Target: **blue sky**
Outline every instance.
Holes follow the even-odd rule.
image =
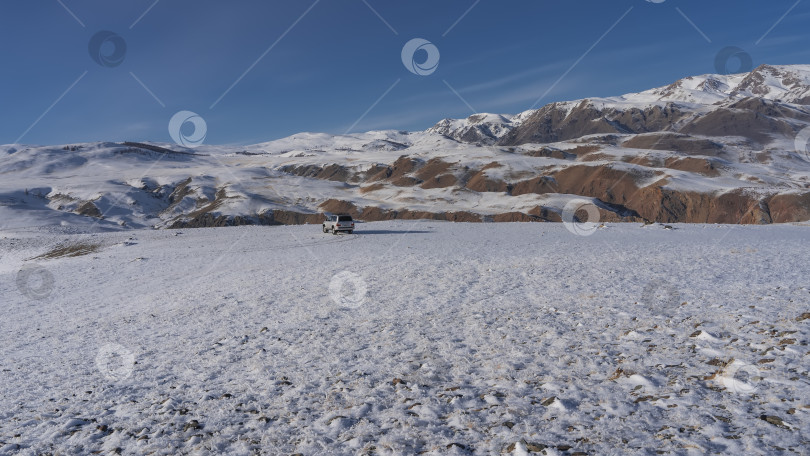
[[[232,1],[170,0],[0,0],[0,33],[3,68],[0,74],[0,143],[57,144],[103,140],[170,141],[168,121],[177,111],[194,111],[206,121],[208,144],[246,144],[271,140],[306,130],[339,133],[377,129],[423,130],[444,117],[466,117],[475,111],[514,113],[554,101],[621,94],[663,85],[688,75],[715,72],[715,57],[722,48],[735,45],[750,55],[754,65],[810,63],[810,1],[778,0],[767,2],[665,0],[659,4],[643,0],[542,1],[538,0],[407,0],[236,0]],[[432,42],[440,52],[439,65],[431,75],[410,73],[400,58],[404,44],[417,37]],[[94,62],[87,47],[99,31],[111,31],[127,44],[123,62],[114,67]],[[100,53],[108,56],[116,47],[107,41]],[[426,57],[422,50],[416,54],[417,63]]]

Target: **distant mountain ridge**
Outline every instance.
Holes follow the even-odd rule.
[[[656,119],[662,114],[696,110],[697,106],[738,107],[737,103],[748,98],[756,98],[783,104],[810,105],[810,65],[778,66],[762,65],[749,73],[730,75],[710,74],[684,78],[666,86],[610,98],[590,98],[574,101],[550,104],[538,110],[524,112],[516,116],[501,114],[477,114],[465,119],[445,119],[427,130],[467,143],[486,142],[513,145],[532,141],[543,142],[571,139],[589,134],[614,132],[619,133],[644,133],[659,130],[669,125],[654,122],[649,127],[633,128],[633,122],[622,121],[621,116],[625,113],[647,117],[651,115]],[[527,131],[535,132],[541,128],[539,118],[558,116],[560,121],[572,116],[575,122],[582,119],[595,120],[604,116],[608,120],[600,125],[583,126],[559,135],[527,135]]]
[[[193,150],[164,144],[140,143],[98,143],[50,147],[0,146],[0,218],[8,227],[56,224],[120,227],[184,227],[246,224],[319,223],[324,212],[348,212],[363,220],[426,219],[461,221],[560,221],[565,206],[573,200],[583,200],[597,206],[601,221],[640,221],[707,223],[776,223],[810,221],[810,157],[806,145],[810,130],[810,65],[776,66],[762,65],[747,74],[690,76],[666,86],[620,96],[559,102],[515,115],[477,113],[465,119],[444,119],[425,131],[412,132],[391,130],[342,135],[302,133],[275,141],[244,147],[203,146]]]

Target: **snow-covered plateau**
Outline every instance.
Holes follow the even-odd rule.
[[[234,454],[238,455],[529,454],[563,455],[704,454],[807,454],[810,447],[810,245],[806,223],[767,226],[609,223],[582,237],[555,223],[461,223],[399,220],[359,224],[354,235],[327,235],[316,225],[113,231],[72,227],[10,228],[0,234],[0,291],[4,308],[0,330],[0,454]]]

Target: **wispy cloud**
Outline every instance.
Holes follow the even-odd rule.
[[[546,79],[505,91],[499,93],[476,101],[482,111],[494,111],[498,108],[510,108],[514,110],[514,113],[528,109],[531,103],[537,99],[539,93],[543,93],[550,85],[554,83],[554,79]],[[567,93],[574,88],[583,85],[583,80],[577,77],[569,77],[558,84],[550,95],[548,101],[549,103],[562,100],[561,96],[555,96],[555,94]]]
[[[470,115],[468,108],[456,105],[457,99],[451,95],[441,101],[398,110],[385,112],[374,116],[370,116],[356,126],[355,131],[365,131],[385,129],[408,130],[417,130],[426,129],[443,119],[449,117],[466,117]],[[343,133],[348,125],[343,125],[328,129],[333,133]]]
[[[515,86],[516,82],[523,86],[534,84],[538,81],[538,78],[550,78],[564,67],[566,63],[559,62],[526,69],[517,73],[507,74],[493,79],[489,79],[467,85],[459,85],[454,81],[450,80],[449,82],[453,83],[459,93],[468,94],[473,94],[486,91],[497,92],[504,86]],[[416,102],[424,100],[432,100],[448,93],[446,86],[436,90],[426,91],[410,96],[403,100],[407,102]]]
[[[561,72],[570,65],[570,61],[560,60],[491,79],[467,85],[454,85],[476,111],[515,114],[526,109],[559,78]],[[419,128],[427,128],[445,117],[466,117],[474,113],[448,89],[444,87],[412,95],[392,102],[404,109],[392,114],[388,111],[368,118],[359,124],[355,130]],[[589,57],[590,64],[610,69],[625,62],[643,61],[646,56],[660,55],[661,50],[659,44],[640,44],[635,46],[602,52]],[[562,80],[549,95],[547,103],[598,96],[622,95],[621,93],[609,94],[591,93],[587,81],[594,77],[591,71],[580,74],[575,71]],[[638,90],[653,88],[641,86]],[[418,104],[419,108],[408,109]]]
[[[479,83],[465,86],[457,90],[461,93],[473,93],[488,90],[496,89],[513,83],[519,81],[531,78],[534,79],[536,76],[546,74],[564,68],[564,63],[558,62],[547,64],[504,76],[496,79],[486,81]]]
[[[406,108],[393,112],[389,111],[378,115],[371,115],[356,126],[354,131],[364,131],[385,129],[410,130],[417,130],[426,129],[443,119],[448,117],[459,118],[465,118],[475,113],[449,90],[434,97],[432,103],[425,103],[413,108]],[[507,114],[514,114],[524,111],[537,98],[537,94],[545,90],[554,82],[554,78],[550,77],[530,84],[518,86],[506,91],[500,91],[470,100],[473,108],[478,112],[491,112]],[[581,84],[581,79],[572,77],[559,84],[555,91],[568,91]],[[342,133],[346,126],[336,126],[329,129],[330,133]]]
[[[759,43],[758,47],[779,47],[786,46],[798,43],[807,43],[807,35],[786,35],[780,36],[773,33],[760,43]]]

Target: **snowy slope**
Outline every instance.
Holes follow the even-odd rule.
[[[333,200],[375,220],[414,216],[490,220],[558,220],[567,202],[578,197],[594,201],[614,218],[682,222],[761,223],[810,220],[810,108],[803,104],[810,88],[810,65],[762,66],[750,73],[738,75],[707,75],[683,79],[669,86],[635,94],[558,103],[516,115],[477,114],[466,119],[446,119],[424,132],[390,130],[341,135],[302,133],[274,141],[248,146],[210,146],[188,149],[168,144],[127,144],[103,142],[57,146],[0,145],[0,228],[65,225],[112,229],[267,222],[282,219],[282,223],[318,222],[309,216],[325,211],[324,204]],[[633,188],[612,192],[620,175],[631,176]],[[667,208],[657,190],[677,193]],[[717,217],[716,207],[736,206],[738,211]],[[745,214],[747,207],[762,208],[755,214]],[[701,203],[691,193],[710,196]],[[288,218],[276,217],[276,211],[286,211]],[[719,200],[733,194],[734,202]]]
[[[573,166],[609,167],[668,175],[668,188],[685,191],[726,192],[739,188],[761,193],[799,191],[810,184],[810,162],[798,158],[787,143],[769,152],[767,163],[756,160],[758,152],[736,138],[725,139],[725,158],[698,157],[712,162],[722,176],[712,177],[660,166],[668,161],[683,158],[678,153],[602,145],[586,161],[558,156],[527,156],[538,149],[565,151],[576,150],[582,143],[568,142],[507,148],[460,143],[444,136],[420,133],[381,132],[316,140],[308,135],[297,146],[294,138],[247,148],[205,146],[188,154],[159,154],[113,143],[83,144],[74,152],[57,147],[4,146],[0,148],[0,228],[52,225],[90,225],[107,229],[165,227],[190,214],[205,212],[249,216],[279,209],[312,214],[328,199],[346,200],[360,207],[371,206],[388,210],[467,211],[490,216],[514,211],[527,212],[539,205],[558,211],[576,194],[526,194],[517,196],[502,192],[481,192],[458,186],[424,189],[417,184],[406,186],[387,185],[372,192],[365,192],[363,177],[373,166],[389,166],[404,155],[423,163],[436,159],[453,165],[446,173],[462,179],[490,165],[483,174],[496,181],[517,182]],[[358,182],[301,177],[281,171],[286,167],[327,167],[333,164],[344,168],[348,176],[358,175]],[[641,158],[660,165],[648,168],[626,162]],[[405,150],[397,144],[410,144]],[[492,163],[503,165],[493,169]]]
[[[758,227],[678,225],[673,228],[612,223],[588,237],[575,236],[558,224],[458,224],[425,222],[364,223],[353,236],[323,235],[317,227],[294,226],[72,234],[52,229],[7,231],[0,240],[0,290],[7,316],[0,323],[0,454],[235,454],[239,455],[472,454],[601,454],[806,454],[810,432],[810,338],[807,225]],[[347,273],[340,274],[326,258],[343,258]],[[81,256],[52,258],[70,251]]]

